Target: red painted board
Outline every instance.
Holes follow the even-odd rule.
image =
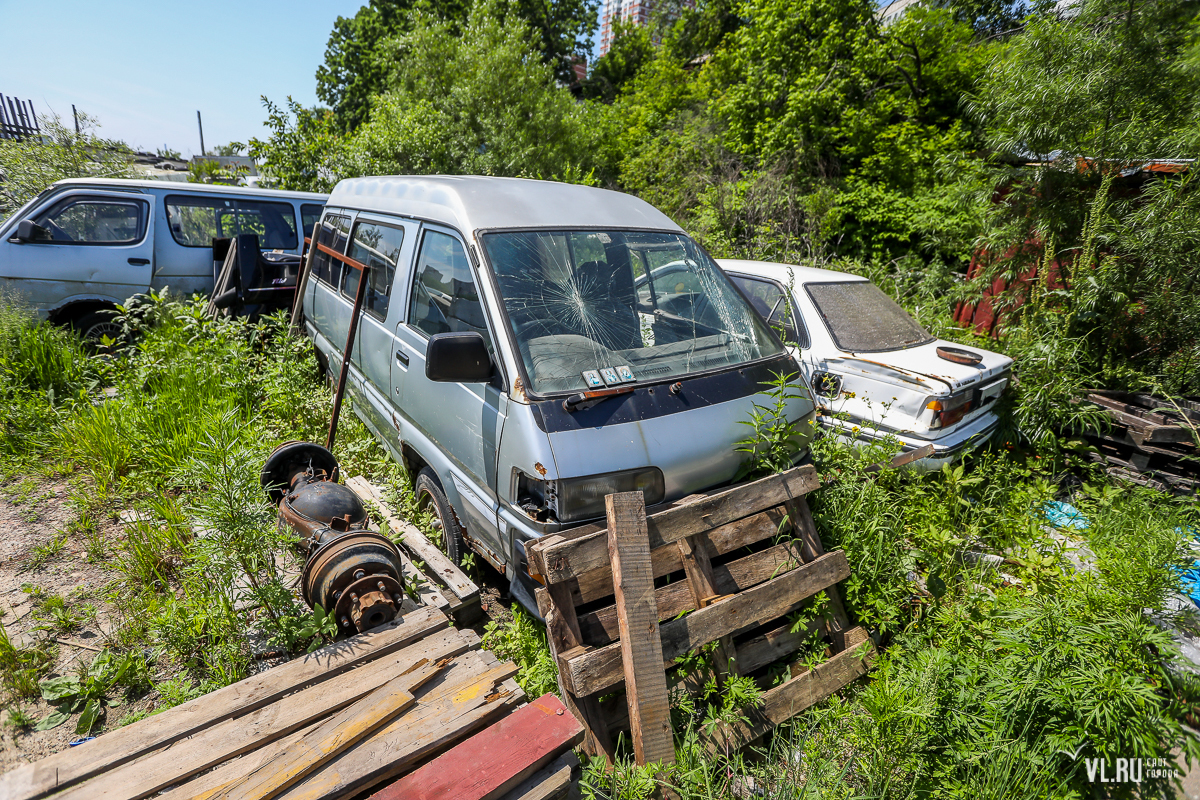
[[[548,693],[444,753],[432,761],[371,796],[369,800],[490,800],[504,794],[566,749],[578,745],[583,739],[583,727],[554,694]]]

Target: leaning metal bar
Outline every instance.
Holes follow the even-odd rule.
[[[315,248],[310,237],[304,237],[304,243],[307,248],[298,279],[290,321],[289,329],[292,335],[298,335],[301,331],[300,323],[303,316],[303,299],[311,270],[312,261]]]
[[[358,322],[364,298],[366,285],[370,270],[364,265],[352,259],[342,257],[341,260],[349,266],[358,270],[359,278],[351,319],[349,325],[346,343],[343,352],[343,358],[334,398],[334,402],[327,440],[326,449],[332,451],[345,388],[345,383],[351,358],[354,340],[357,330]]]

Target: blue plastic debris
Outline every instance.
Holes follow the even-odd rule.
[[[69,746],[74,747],[93,740],[97,737],[89,736],[87,737],[79,738],[69,742]]]
[[[1190,568],[1177,570],[1181,580],[1181,590],[1187,596],[1200,608],[1200,560],[1196,560]],[[1193,528],[1177,527],[1174,532],[1182,537],[1195,540],[1200,538],[1200,532]]]
[[[1089,525],[1086,517],[1071,504],[1059,501],[1050,501],[1042,508],[1043,515],[1048,522],[1058,528],[1086,529]]]

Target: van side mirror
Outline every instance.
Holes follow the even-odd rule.
[[[37,224],[32,219],[24,219],[18,225],[17,232],[15,238],[21,242],[51,241],[53,238],[50,230]]]
[[[490,381],[493,371],[493,364],[482,336],[476,332],[434,334],[429,341],[426,357],[425,372],[428,379],[435,382],[486,383]]]

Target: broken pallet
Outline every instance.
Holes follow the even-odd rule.
[[[667,703],[664,674],[679,656],[716,642],[711,666],[718,677],[731,674],[762,676],[770,665],[782,662],[793,676],[781,685],[764,690],[762,706],[744,710],[745,723],[715,729],[706,739],[713,750],[747,744],[813,703],[820,701],[867,671],[874,651],[864,629],[850,626],[836,584],[850,575],[844,552],[825,553],[804,496],[821,485],[813,467],[806,466],[716,493],[690,497],[647,516],[639,494],[609,495],[607,527],[591,525],[541,538],[527,546],[531,571],[546,583],[537,596],[558,670],[561,695],[585,727],[584,749],[592,755],[612,756],[612,734],[629,726],[639,763],[674,760],[669,729],[664,732],[660,713]],[[793,632],[786,618],[823,590],[829,603],[827,617],[811,624],[827,643],[829,659],[813,670],[793,661],[809,632]],[[624,701],[600,703],[601,696],[624,690]]]

